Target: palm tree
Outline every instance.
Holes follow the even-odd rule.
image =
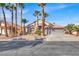
[[[20,24],[21,27],[20,28],[21,32],[20,32],[22,35],[22,18],[23,12],[24,4],[23,3],[19,3],[19,5],[21,9],[21,21],[20,19],[21,26]]]
[[[10,10],[11,14],[12,18],[11,16],[12,19],[10,20],[12,21],[11,24],[12,22],[11,31],[13,36],[13,16],[14,18],[13,12],[15,9],[15,8],[14,4],[9,4],[11,3],[7,4],[6,8],[9,10]]]
[[[18,4],[16,2],[15,11],[15,36],[17,36],[17,10]]]
[[[49,16],[48,13],[45,12],[44,14],[44,18],[45,18]],[[43,14],[40,13],[39,15],[41,16]]]
[[[33,15],[36,17],[36,27],[35,31],[39,30],[38,29],[38,17],[40,12],[36,10],[35,11]]]
[[[5,36],[8,37],[7,28],[6,18],[4,9],[6,5],[4,4],[6,3],[0,3],[0,6],[2,9],[3,16],[5,25]]]
[[[44,14],[44,6],[47,4],[43,3],[38,3],[39,7],[40,5],[42,9],[42,31],[44,37],[45,33],[44,34],[45,30],[45,25],[44,21],[45,23]]]
[[[22,34],[25,34],[25,25],[28,21],[27,19],[22,19],[22,23],[25,24],[23,25],[24,29],[24,33]]]
[[[44,13],[44,16],[45,18],[49,16],[48,13]]]

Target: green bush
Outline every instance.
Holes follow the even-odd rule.
[[[72,34],[73,31],[76,31],[78,36],[79,34],[79,25],[71,24],[67,24],[69,25],[65,26],[65,30],[70,34]]]
[[[42,31],[38,29],[39,30],[36,30],[35,34],[41,35]]]
[[[69,25],[65,26],[65,29],[68,30],[68,31],[71,35],[72,30],[73,31],[75,24],[67,24]]]
[[[73,30],[79,32],[79,25],[75,25],[73,28]]]

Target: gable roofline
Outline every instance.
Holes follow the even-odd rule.
[[[11,23],[12,22],[7,22],[6,20],[7,26],[7,27],[12,26]],[[6,24],[4,22],[4,20],[0,20],[0,24],[2,23]],[[21,26],[17,24],[17,27],[18,28]],[[16,24],[14,23],[13,24],[14,27]]]
[[[33,22],[27,25],[28,26],[36,22],[37,21],[33,21]],[[55,25],[47,21],[44,21],[50,24],[52,24],[52,26]]]

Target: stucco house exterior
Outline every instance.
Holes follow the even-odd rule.
[[[5,24],[3,20],[0,20],[0,35],[5,35]],[[7,33],[10,34],[11,26],[12,25],[7,22]]]
[[[53,31],[55,29],[64,29],[64,26],[61,26],[54,23],[51,23],[47,21],[45,21],[45,33],[47,33],[47,31],[51,30],[49,31]],[[26,26],[26,32],[29,33],[34,33],[37,26],[36,23],[38,22],[35,21],[31,23]],[[41,31],[42,29],[42,20],[39,20],[38,23],[38,27]]]
[[[5,35],[5,24],[3,20],[0,20],[0,35]],[[8,35],[11,35],[11,26],[12,26],[11,22],[7,22],[7,31]],[[21,32],[20,31],[20,25],[17,25],[17,33]],[[15,24],[13,22],[13,30],[15,30]]]

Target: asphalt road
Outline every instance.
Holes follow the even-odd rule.
[[[33,41],[28,42],[30,41],[14,41],[10,42],[11,41],[7,42],[0,42],[0,56],[79,56],[79,42],[74,41],[76,42],[66,42],[62,41],[61,43],[61,41],[57,42],[58,41],[51,42],[47,42]]]
[[[30,41],[23,40],[23,42],[20,38],[21,41],[18,40],[17,42],[16,38],[13,42],[13,40],[11,41],[0,41],[0,56],[79,56],[79,41],[75,41],[78,40],[78,36],[76,39],[74,36],[64,35],[65,34],[61,31],[55,31],[57,32],[53,32],[50,36],[49,34],[48,39],[51,39],[48,41],[44,41],[40,40]],[[65,40],[69,40],[70,41],[65,41]],[[74,39],[73,40],[73,41],[70,40]]]

